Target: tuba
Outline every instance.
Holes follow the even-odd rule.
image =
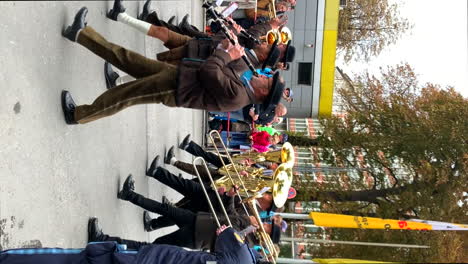
[[[257,162],[263,162],[268,161],[278,163],[287,163],[287,166],[292,168],[295,163],[295,152],[293,146],[289,142],[285,142],[280,150],[271,151],[263,153],[251,152],[246,153],[232,156],[232,161],[239,162],[244,159],[251,159]]]
[[[256,193],[260,192],[266,188],[272,193],[274,203],[278,208],[283,206],[287,200],[289,188],[290,188],[292,183],[293,177],[292,168],[288,167],[287,164],[283,163],[277,168],[272,176],[264,176],[257,171],[255,175],[250,175],[243,178],[241,183],[238,179],[233,179],[234,185],[241,186],[243,185],[244,191],[249,194],[248,198]],[[216,189],[223,187],[228,188],[226,187],[232,186],[232,182],[229,176],[224,176],[214,182]]]

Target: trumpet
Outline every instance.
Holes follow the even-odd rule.
[[[278,43],[284,44],[286,45],[290,39],[291,41],[292,39],[292,34],[291,30],[287,27],[282,27],[281,30],[275,29],[268,31],[266,35],[260,37],[260,40],[264,41],[271,45],[276,41],[278,41]]]
[[[257,222],[259,226],[255,233],[259,240],[264,256],[269,259],[272,263],[276,264],[276,260],[278,256],[278,253],[269,235],[268,235],[263,227],[259,214],[255,207],[255,199],[250,198],[241,204],[243,205],[247,204]],[[196,165],[196,161],[201,161],[213,186],[214,182],[205,161],[202,157],[198,157],[194,159],[192,164],[194,168],[200,182],[201,186],[218,227],[219,228],[222,226],[217,216],[212,203],[211,202]],[[217,199],[218,199],[224,215],[228,223],[228,227],[232,227],[232,224],[230,220],[226,210],[222,202],[220,195],[216,192]]]

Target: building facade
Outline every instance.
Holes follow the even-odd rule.
[[[296,49],[295,61],[290,66],[290,70],[282,73],[286,83],[286,87],[290,87],[294,94],[292,103],[283,102],[288,108],[288,113],[287,117],[302,118],[306,118],[317,117],[321,115],[330,115],[332,111],[333,92],[334,82],[334,71],[336,52],[336,46],[338,22],[338,15],[340,4],[340,0],[297,0],[297,5],[293,12],[288,12],[288,22],[286,26],[290,28],[293,33],[293,38],[292,43]]]

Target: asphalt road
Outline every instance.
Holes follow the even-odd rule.
[[[69,90],[78,104],[89,103],[106,89],[103,74],[103,60],[79,45],[71,42],[61,36],[62,29],[72,22],[75,13],[82,5],[89,8],[88,23],[109,40],[154,59],[156,52],[165,50],[158,40],[149,38],[129,27],[106,18],[105,13],[113,6],[111,1],[48,2],[0,2],[0,127],[0,249],[23,247],[83,247],[87,239],[86,227],[89,216],[98,216],[105,232],[133,239],[150,241],[172,229],[149,233],[143,231],[142,218],[143,209],[116,198],[119,185],[130,172],[135,176],[137,192],[158,200],[165,194],[175,201],[180,197],[176,192],[145,176],[146,167],[156,154],[164,155],[164,150],[181,141],[187,133],[191,133],[196,141],[201,141],[203,111],[171,108],[160,105],[142,105],[129,108],[111,117],[84,125],[70,126],[65,124],[60,103],[60,94],[63,89]],[[201,26],[202,13],[200,0],[159,1],[153,0],[152,8],[157,10],[162,18],[166,19],[175,14],[179,21],[185,13],[189,13],[197,26]],[[136,16],[145,1],[125,1],[128,15]],[[192,157],[178,150],[177,156],[189,162]]]

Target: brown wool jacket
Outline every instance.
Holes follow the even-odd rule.
[[[215,50],[211,56],[206,60],[184,59],[180,62],[178,69],[178,73],[176,95],[176,100],[177,106],[181,107],[199,109],[210,111],[220,111],[225,112],[238,110],[249,104],[258,103],[255,99],[253,92],[241,82],[240,76],[233,68],[228,65],[231,61],[229,54],[222,50]]]

